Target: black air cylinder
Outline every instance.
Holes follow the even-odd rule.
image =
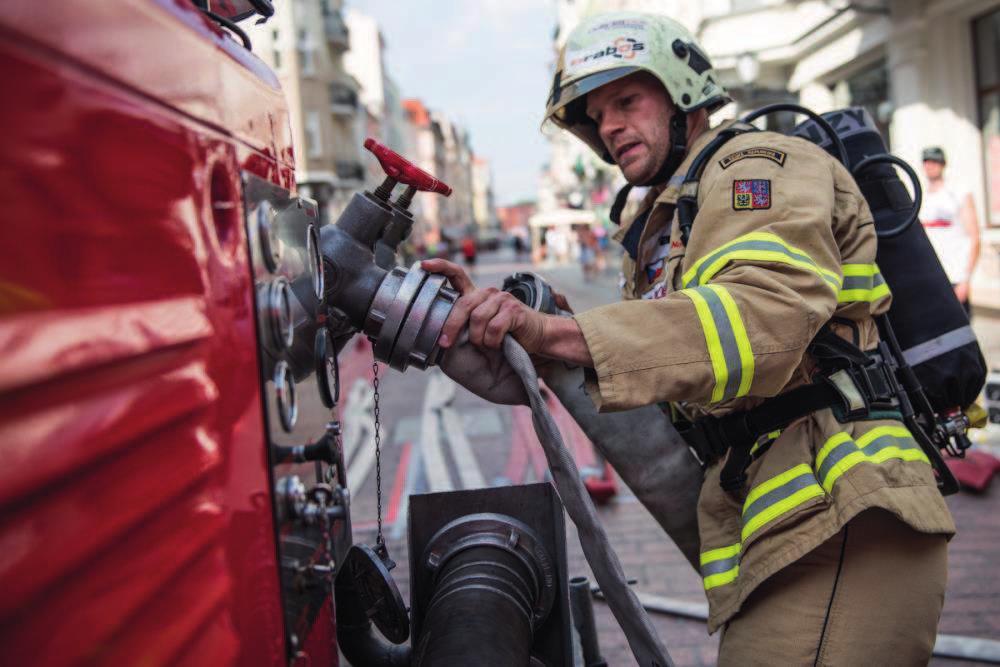
[[[888,317],[907,361],[913,368],[933,408],[942,415],[956,408],[965,408],[974,402],[985,381],[986,364],[965,312],[956,298],[951,284],[919,220],[897,235],[888,235],[912,214],[913,202],[891,163],[877,162],[853,175],[871,210],[879,237],[877,259],[880,272],[894,295]],[[859,106],[822,114],[845,144],[849,160],[848,169],[853,170],[864,159],[889,152],[869,112]],[[832,144],[811,120],[796,127],[795,134],[814,141],[833,153]]]

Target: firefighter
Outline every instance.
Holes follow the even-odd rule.
[[[731,121],[709,130],[708,114],[730,101],[708,59],[687,30],[668,17],[619,12],[586,19],[569,36],[559,60],[546,112],[547,121],[573,133],[604,159],[618,165],[629,183],[651,187],[637,213],[623,223],[615,238],[625,246],[623,301],[564,318],[537,313],[497,289],[477,289],[459,267],[439,261],[425,262],[425,269],[447,273],[462,295],[443,331],[441,345],[452,345],[467,324],[472,344],[495,350],[508,332],[531,353],[583,365],[588,369],[588,393],[601,410],[617,410],[658,403],[671,407],[706,467],[698,508],[701,572],[710,610],[708,631],[721,630],[719,665],[927,664],[933,647],[945,589],[947,541],[955,529],[927,458],[894,412],[837,405],[810,405],[812,383],[819,374],[865,406],[875,402],[857,364],[842,363],[846,349],[873,349],[879,336],[871,315],[886,311],[892,299],[875,265],[876,237],[868,207],[850,174],[824,151],[805,140],[768,132],[743,132]],[[698,210],[690,229],[682,229],[676,207],[684,174],[710,143],[730,128],[735,135],[709,156],[697,187]],[[756,433],[752,425],[787,416],[784,428]]]

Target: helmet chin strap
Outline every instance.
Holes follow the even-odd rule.
[[[687,152],[687,113],[677,108],[671,118],[670,123],[670,149],[664,161],[656,173],[644,182],[637,184],[643,186],[651,186],[667,182],[681,164]]]

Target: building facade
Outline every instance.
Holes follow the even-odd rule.
[[[343,57],[349,46],[349,32],[343,16],[341,0],[291,0],[265,24],[248,26],[247,31],[254,45],[254,51],[277,73],[288,101],[295,151],[296,171],[300,193],[318,201],[321,216],[328,220],[336,219],[351,196],[363,183],[365,175],[361,154],[361,134],[365,121],[364,111],[359,102],[359,84],[344,68]]]
[[[398,87],[389,75],[384,61],[385,39],[375,19],[355,9],[349,9],[344,12],[345,21],[349,32],[350,49],[344,54],[344,65],[347,72],[358,82],[359,90],[358,99],[363,112],[357,115],[365,120],[360,133],[363,137],[373,137],[402,155],[409,155],[410,148],[407,138],[405,118]],[[385,176],[376,160],[364,159],[365,169],[365,186],[370,189],[376,186]]]
[[[498,230],[499,222],[497,218],[492,180],[492,175],[489,161],[482,157],[473,155],[471,165],[471,177],[472,209],[473,221],[478,231]]]

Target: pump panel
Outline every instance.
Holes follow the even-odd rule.
[[[254,279],[256,323],[264,418],[266,427],[287,650],[290,658],[300,654],[317,618],[329,623],[330,615],[322,611],[331,604],[332,579],[351,542],[350,499],[346,486],[336,403],[339,392],[335,348],[323,323],[325,311],[323,266],[319,250],[320,220],[315,202],[291,195],[287,190],[250,174],[243,174],[245,222]]]

